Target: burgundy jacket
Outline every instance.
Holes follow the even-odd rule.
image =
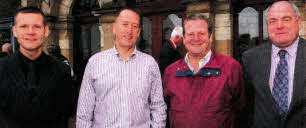
[[[209,62],[194,75],[183,58],[179,60],[167,67],[163,78],[164,94],[166,101],[170,102],[169,105],[169,113],[170,127],[173,128],[233,128],[235,125],[237,114],[244,106],[245,102],[244,91],[244,85],[242,69],[241,65],[235,60],[233,58],[224,56],[213,52]]]

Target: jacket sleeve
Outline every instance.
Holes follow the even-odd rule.
[[[61,80],[59,84],[57,86],[57,98],[56,96],[57,102],[57,111],[60,116],[65,119],[70,118],[68,117],[72,116],[74,106],[73,105],[74,101],[73,96],[74,89],[73,91],[73,85],[72,80],[70,75],[65,73],[62,69],[63,69],[64,64],[61,63],[61,66],[63,66],[59,69],[62,74],[58,76],[61,76]]]
[[[234,111],[237,112],[241,111],[245,106],[246,102],[245,94],[244,81],[242,67],[237,61],[234,61],[231,68],[231,73],[229,81],[229,83],[228,83],[231,89],[231,93],[233,97],[231,102],[233,106]]]
[[[164,101],[162,85],[160,73],[157,63],[154,60],[154,62],[151,69],[150,74],[151,89],[150,96],[150,109],[152,117],[151,120],[151,127],[154,128],[164,128],[166,124],[166,105]]]
[[[91,128],[93,124],[93,112],[95,105],[96,95],[93,86],[92,73],[94,69],[92,66],[94,66],[89,62],[86,67],[82,82],[80,90],[77,108],[76,123],[76,128]]]

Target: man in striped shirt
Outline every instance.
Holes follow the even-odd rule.
[[[166,105],[164,101],[161,82],[160,73],[158,65],[152,57],[137,50],[136,51],[135,43],[140,33],[140,23],[141,19],[139,14],[131,9],[123,9],[119,14],[113,26],[113,33],[116,37],[115,42],[115,46],[111,49],[97,54],[91,57],[86,67],[81,87],[78,104],[77,113],[77,128],[160,128],[165,128],[166,110]]]

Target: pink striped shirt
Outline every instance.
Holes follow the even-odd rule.
[[[159,68],[155,60],[150,56],[139,51],[135,50],[133,54],[127,62],[121,59],[115,47],[113,48],[99,53],[90,58],[85,71],[80,91],[77,112],[77,123],[76,121],[77,128],[154,128],[165,128],[166,112],[166,105],[164,101],[160,73]]]
[[[296,57],[298,44],[299,38],[294,42],[294,43],[285,49],[287,52],[286,57],[288,64],[288,73],[289,77],[288,100],[288,107],[290,107],[291,99],[292,99],[293,87],[294,73]],[[273,86],[273,82],[275,75],[276,69],[279,62],[280,58],[278,54],[279,50],[281,50],[281,49],[273,44],[272,45],[271,61],[271,65],[270,76],[269,83],[271,92],[272,94]]]

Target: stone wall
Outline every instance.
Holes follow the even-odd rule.
[[[67,21],[58,22],[55,28],[58,33],[59,37],[58,38],[58,42],[60,46],[61,50],[61,52],[69,61],[71,64],[73,61],[73,25],[69,23],[68,19]]]
[[[217,4],[216,2],[215,13],[215,27],[214,25],[215,33],[215,39],[214,44],[215,42],[215,46],[214,48],[216,52],[227,56],[231,56],[233,55],[232,46],[232,34],[233,30],[231,18],[232,16],[230,13],[230,3],[226,2],[218,2]]]
[[[115,39],[113,33],[113,22],[115,21],[116,17],[116,15],[103,15],[100,19],[100,24],[102,27],[103,31],[101,31],[101,51],[102,51],[112,48],[114,45]]]
[[[300,34],[305,40],[306,38],[306,2],[304,2],[304,8],[302,5],[300,8],[301,15],[302,21],[302,25],[301,29]]]

